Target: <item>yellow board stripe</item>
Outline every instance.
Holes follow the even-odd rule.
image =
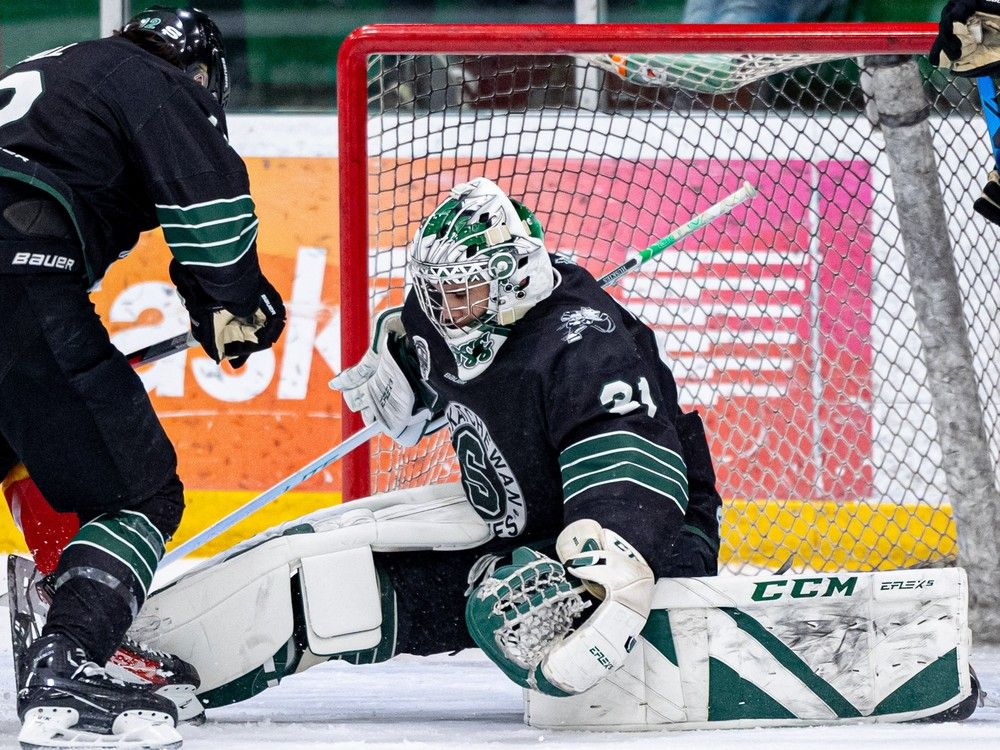
[[[930,563],[954,563],[957,553],[957,533],[950,503],[936,507],[915,503],[820,502],[761,500],[757,501],[732,500],[723,503],[723,543],[720,552],[720,565],[732,570],[776,569],[790,559],[794,570],[836,571],[840,570],[861,571],[904,568]]]
[[[724,502],[721,564],[731,570],[775,569],[790,558],[794,570],[810,569],[820,571],[893,569],[932,563],[953,562],[957,554],[957,534],[950,504],[937,507],[914,503],[818,502],[737,499]],[[198,552],[197,556],[210,556],[275,525],[341,502],[341,493],[292,493],[286,494],[260,512],[248,518]],[[251,491],[187,491],[184,519],[167,551],[259,494]],[[25,551],[23,540],[7,512],[0,511],[0,552]]]

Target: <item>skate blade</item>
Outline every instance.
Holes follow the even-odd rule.
[[[156,694],[171,700],[175,705],[178,717],[178,721],[196,725],[204,724],[206,720],[204,708],[195,694],[195,685],[174,684],[164,686],[156,690]]]
[[[38,707],[27,711],[18,739],[23,750],[51,750],[66,748],[84,748],[88,750],[173,750],[182,746],[182,739],[168,714],[151,711],[125,711],[115,719],[112,734],[99,734],[74,728],[80,716],[75,709],[56,707]]]

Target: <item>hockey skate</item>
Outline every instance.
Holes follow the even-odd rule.
[[[18,740],[25,750],[84,747],[93,750],[144,750],[179,748],[183,740],[175,728],[177,716],[173,701],[158,695],[150,685],[130,685],[109,676],[104,668],[88,660],[83,649],[61,633],[40,637],[29,646],[19,671],[26,677],[17,695],[18,714],[23,724]]]
[[[174,701],[179,721],[201,725],[205,720],[204,709],[194,693],[200,684],[199,675],[192,666],[178,657],[152,649],[126,638],[105,666],[109,676],[130,684],[155,686],[155,693]],[[27,558],[11,555],[8,559],[8,584],[12,642],[17,685],[23,685],[26,676],[20,672],[29,645],[40,636],[48,612],[51,593],[48,581]]]

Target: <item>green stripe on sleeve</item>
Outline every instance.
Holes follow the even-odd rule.
[[[559,459],[563,481],[564,502],[589,489],[618,482],[627,482],[644,487],[673,501],[682,512],[686,512],[688,501],[688,484],[685,464],[681,456],[638,435],[628,432],[615,432],[586,439],[574,444],[562,452]]]
[[[162,224],[197,225],[233,217],[242,214],[254,214],[255,206],[250,194],[193,204],[186,206],[163,204],[156,204],[156,214]]]
[[[258,222],[252,200],[248,195],[230,199],[222,199],[184,207],[157,204],[156,211],[166,241],[176,259],[184,265],[217,266],[230,265],[238,260],[252,247],[257,235]]]

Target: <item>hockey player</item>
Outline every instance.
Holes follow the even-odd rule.
[[[929,53],[930,61],[934,64],[949,69],[957,75],[968,77],[995,76],[1000,69],[1000,0],[950,0],[942,10],[938,34]],[[974,210],[988,220],[1000,226],[1000,172],[993,168],[990,173],[981,195],[974,203]],[[1000,144],[993,142],[992,146],[995,154]],[[997,134],[990,134],[995,141]]]
[[[383,314],[376,323],[372,348],[361,361],[332,380],[350,406],[405,446],[418,442],[433,415],[445,413],[462,475],[462,483],[392,493],[321,512],[260,535],[172,584],[149,599],[133,635],[194,660],[204,674],[200,699],[208,708],[244,699],[295,672],[334,657],[366,664],[402,653],[424,655],[481,645],[515,680],[563,694],[582,692],[620,666],[646,621],[655,577],[714,575],[717,570],[720,500],[701,418],[679,410],[674,378],[659,356],[653,332],[613,300],[584,269],[548,254],[537,218],[485,178],[457,187],[419,229],[409,266],[415,284],[402,309]],[[499,624],[491,620],[500,581],[532,581],[540,609],[530,621],[546,622],[548,637],[536,639],[538,674],[510,665],[495,646]],[[571,639],[560,638],[581,612],[580,581],[587,581],[602,600]],[[246,623],[236,643],[226,622]],[[562,563],[569,565],[577,585],[568,584]]]
[[[173,255],[169,272],[191,316],[193,334],[212,358],[240,367],[251,353],[271,347],[282,331],[285,314],[281,298],[260,271],[256,250],[257,223],[244,164],[227,142],[224,110],[229,86],[223,43],[217,26],[198,9],[155,7],[136,15],[114,37],[56,48],[27,58],[0,76],[0,193],[0,477],[22,462],[48,503],[58,512],[75,514],[81,524],[57,559],[47,625],[23,656],[17,703],[23,726],[20,740],[30,746],[178,746],[175,704],[146,688],[127,685],[108,676],[103,667],[141,608],[165,544],[178,526],[184,506],[175,453],[153,410],[140,380],[112,345],[87,295],[114,261],[127,255],[142,232],[160,225]]]

